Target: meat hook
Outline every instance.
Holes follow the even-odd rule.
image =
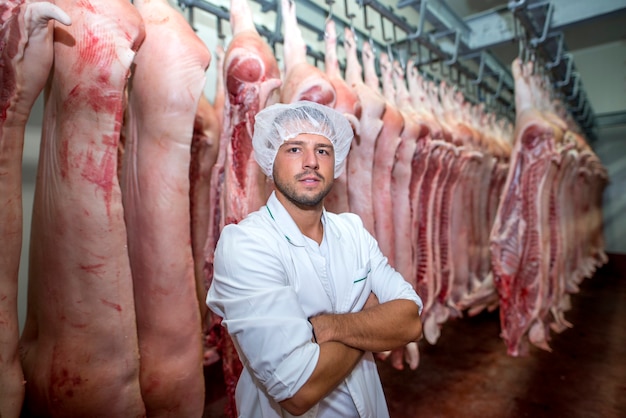
[[[572,109],[572,113],[573,112],[577,113],[580,112],[587,103],[587,100],[583,101],[584,96],[584,92],[583,94],[579,95],[577,106],[576,108]]]
[[[546,40],[548,31],[552,17],[554,9],[553,3],[549,1],[548,6],[548,10],[545,19],[543,30],[541,35],[539,38],[535,37],[530,40],[531,46],[535,47]]]
[[[567,59],[567,64],[565,77],[563,80],[555,82],[555,86],[559,88],[568,85],[570,82],[572,67],[573,61],[572,56],[570,53],[566,53],[563,57]]]
[[[455,64],[457,60],[458,56],[458,52],[460,43],[460,32],[458,29],[454,29],[455,35],[454,50],[452,54],[450,59],[444,61],[445,64],[449,66]]]
[[[484,51],[481,51],[480,58],[480,62],[479,66],[478,75],[476,79],[472,80],[469,82],[473,85],[478,85],[483,82],[482,81],[484,72],[485,60],[485,55]]]
[[[498,80],[498,84],[495,92],[493,98],[494,96],[494,100],[497,100],[500,96],[502,89],[503,85],[504,77],[503,71],[500,71],[499,74]]]
[[[195,32],[197,32],[197,30],[194,26],[194,19],[193,6],[192,4],[188,4],[189,2],[182,0],[178,0],[178,5],[181,9],[181,11],[186,11],[184,10],[188,8],[188,16],[187,20],[190,25],[194,31]]]
[[[556,35],[559,39],[557,45],[557,50],[554,61],[545,64],[547,69],[551,69],[555,67],[560,63],[562,55],[564,39],[563,33],[559,31]]]
[[[580,85],[580,77],[578,72],[575,72],[573,76],[575,79],[571,94],[565,97],[569,100],[575,99],[574,98],[578,93],[578,92]]]
[[[368,20],[367,6],[363,6],[363,16],[365,29],[368,30],[369,43],[373,51],[375,52],[375,43],[372,34],[372,30],[374,29],[374,25],[370,24]]]
[[[326,19],[326,23],[327,22],[333,18],[333,14],[332,7],[335,2],[335,0],[325,0],[325,1],[328,6],[328,14]]]
[[[350,28],[354,36],[356,42],[358,40],[357,33],[354,27],[353,19],[357,16],[353,13],[350,13],[349,10],[348,4],[348,0],[344,0],[344,5],[346,16],[349,19],[350,23]]]
[[[222,20],[218,15],[217,20],[217,36],[219,40],[222,47],[225,46],[225,36],[223,32]]]
[[[418,27],[415,33],[409,35],[409,39],[415,39],[420,38],[424,30],[425,22],[425,17],[427,10],[427,6],[428,0],[421,0],[420,6],[419,19]]]

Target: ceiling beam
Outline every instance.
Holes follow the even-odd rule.
[[[472,49],[482,49],[489,48],[512,41],[516,38],[515,33],[514,17],[509,7],[504,6],[464,18],[464,22],[471,30],[465,34],[465,43]],[[626,0],[551,0],[547,2],[529,1],[528,7],[538,8],[551,2],[553,9],[549,29],[551,31],[560,30],[576,24],[600,18],[616,12],[626,12]]]

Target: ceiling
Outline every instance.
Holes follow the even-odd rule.
[[[556,57],[558,48],[557,34],[561,32],[563,36],[563,54],[570,53],[574,57],[579,56],[581,51],[587,51],[594,48],[600,49],[606,45],[621,41],[626,41],[626,0],[621,0],[511,0],[423,0],[435,4],[440,3],[465,22],[474,22],[471,28],[474,33],[484,28],[489,28],[490,35],[506,42],[493,41],[487,50],[503,65],[510,63],[519,53],[518,43],[509,39],[511,34],[503,34],[502,29],[485,23],[497,15],[512,25],[514,10],[526,13],[532,20],[536,29],[541,30],[547,15],[551,13],[550,25],[547,32],[550,36],[537,48],[544,48],[547,56]],[[595,131],[599,126],[618,123],[626,125],[626,102],[622,101],[611,107],[599,106],[591,99],[606,96],[606,91],[598,92],[592,91],[599,82],[591,78],[603,77],[603,62],[594,63],[595,71],[578,72],[576,68],[576,58],[573,58],[573,73],[581,77],[580,84],[585,91],[584,98],[589,100],[592,109],[602,108],[606,114],[594,114],[593,126],[588,127]],[[398,0],[396,4],[400,7],[408,5],[417,10],[424,1],[416,0]],[[620,65],[622,75],[626,67],[626,44],[624,44]],[[553,76],[565,78],[566,65],[562,63]],[[573,93],[573,82],[563,88],[566,94]],[[626,87],[626,77],[621,76],[617,84]],[[621,89],[616,86],[608,94],[614,94]]]

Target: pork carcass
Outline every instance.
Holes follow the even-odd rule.
[[[493,270],[500,299],[501,334],[506,343],[508,353],[513,356],[521,355],[527,352],[526,338],[543,349],[549,349],[546,317],[548,311],[550,292],[548,285],[550,242],[549,209],[551,185],[559,163],[554,145],[562,140],[563,132],[559,127],[544,117],[534,105],[530,78],[532,68],[516,59],[512,66],[515,83],[516,119],[515,142],[509,171],[498,212],[491,234],[491,245]]]
[[[357,55],[357,45],[354,33],[347,26],[344,30],[344,47],[346,54],[346,82],[356,94],[362,106],[359,122],[359,131],[352,142],[346,166],[348,186],[348,195],[350,211],[360,216],[366,229],[374,236],[375,232],[373,201],[373,186],[372,182],[374,166],[374,156],[376,141],[383,126],[382,116],[384,112],[386,103],[381,94],[364,83],[362,67]],[[371,52],[371,48],[368,43],[364,43],[363,49]]]
[[[208,289],[204,272],[204,247],[207,239],[210,211],[210,198],[211,174],[217,158],[221,125],[216,110],[203,94],[199,100],[194,122],[193,135],[191,145],[191,158],[189,174],[190,184],[190,228],[195,280],[203,327],[209,313],[208,308],[205,303],[206,293]],[[212,363],[217,360],[214,354],[207,348],[205,361]]]
[[[284,59],[284,79],[280,93],[280,102],[285,103],[291,103],[302,100],[307,100],[331,107],[334,107],[336,100],[336,92],[328,76],[321,70],[307,62],[306,55],[306,44],[298,25],[296,13],[296,2],[292,0],[281,0],[281,13],[283,21],[284,35],[283,55]]]
[[[570,200],[572,183],[571,182],[572,174],[577,173],[578,153],[573,142],[568,140],[559,151],[561,155],[561,163],[553,184],[550,196],[550,264],[549,279],[552,290],[554,303],[550,308],[553,319],[550,327],[557,332],[561,332],[573,325],[565,319],[565,312],[571,307],[566,285],[567,279],[565,268],[567,253],[568,240],[576,240],[575,236],[568,234],[569,225],[576,225],[576,220],[573,215],[573,208]],[[565,135],[566,140],[569,135]]]
[[[147,414],[154,417],[200,416],[204,408],[204,385],[200,312],[198,306],[191,240],[190,177],[191,146],[196,112],[205,82],[205,72],[211,60],[210,52],[194,32],[182,15],[164,0],[135,0],[134,4],[145,22],[146,37],[136,56],[129,98],[127,128],[122,181],[123,202],[128,234],[128,249],[133,279],[140,358],[140,383]]]
[[[342,77],[337,56],[337,40],[336,29],[334,21],[330,18],[326,20],[325,31],[325,73],[334,89],[336,93],[336,99],[333,108],[347,117],[353,129],[355,137],[353,141],[357,140],[360,130],[361,103],[358,96]],[[332,212],[339,213],[350,211],[348,185],[348,168],[339,177],[335,179],[333,187],[330,192],[326,197],[325,204],[326,209]]]
[[[392,169],[391,186],[391,191],[394,201],[392,212],[394,220],[395,256],[394,261],[395,269],[399,271],[408,282],[414,274],[413,269],[414,254],[413,253],[411,225],[412,210],[410,197],[413,159],[417,148],[418,141],[423,141],[429,132],[428,127],[424,124],[419,115],[412,106],[408,89],[405,81],[404,70],[397,60],[393,62],[392,67],[388,68],[388,64],[384,62],[381,55],[381,66],[384,70],[383,75],[383,89],[388,92],[387,97],[388,102],[394,104],[400,112],[403,119],[403,128],[400,135],[400,142],[396,151],[395,162]]]
[[[411,227],[412,208],[410,195],[411,191],[412,165],[418,142],[423,142],[429,132],[428,128],[412,106],[408,89],[406,84],[404,70],[397,60],[392,63],[381,61],[381,66],[383,70],[383,90],[389,103],[393,104],[400,111],[403,121],[403,125],[392,169],[391,182],[391,194],[394,200],[392,210],[394,221],[394,241],[395,248],[394,261],[395,267],[409,283],[413,274],[414,260]],[[411,369],[416,369],[419,364],[419,356],[417,343],[413,342],[401,349],[394,350],[391,356],[391,365],[397,369],[403,369],[403,357]]]
[[[68,15],[50,2],[26,2],[20,1],[6,1],[0,8],[0,77],[2,81],[0,88],[0,236],[2,240],[0,247],[0,417],[19,417],[24,397],[24,377],[18,352],[19,330],[17,305],[18,291],[18,274],[22,247],[23,223],[22,192],[22,159],[26,124],[36,99],[43,89],[52,66],[53,58],[53,19],[65,25],[72,23]]]
[[[218,156],[211,177],[211,198],[208,234],[204,252],[206,283],[210,284],[213,272],[213,253],[223,225],[240,222],[247,214],[257,209],[265,203],[270,189],[265,176],[253,158],[251,140],[254,130],[254,118],[257,112],[278,101],[278,90],[282,84],[278,64],[269,46],[260,36],[254,24],[251,11],[247,0],[230,0],[230,20],[233,36],[226,50],[223,73],[227,99],[225,104]],[[235,390],[242,366],[231,339],[219,324],[220,318],[214,317],[207,330],[209,339],[215,341],[222,360],[228,403],[226,408],[228,416],[236,416],[236,407],[234,399]]]
[[[32,219],[27,317],[20,343],[26,386],[24,416],[142,417],[146,413],[139,386],[139,356],[131,271],[127,248],[127,236],[117,170],[117,149],[120,138],[125,88],[134,56],[144,37],[144,27],[140,16],[128,1],[81,1],[57,0],[56,4],[70,16],[72,26],[55,25],[54,62],[45,94],[43,129]]]
[[[191,231],[195,276],[203,329],[205,335],[204,364],[207,366],[219,360],[215,341],[213,341],[210,329],[215,322],[213,315],[206,305],[205,300],[209,285],[208,279],[205,273],[205,260],[204,251],[207,239],[211,214],[211,192],[213,168],[217,162],[220,146],[220,139],[223,121],[223,111],[225,100],[225,90],[223,74],[224,49],[220,44],[216,50],[214,62],[217,62],[217,73],[213,105],[202,95],[199,102],[194,123],[194,133],[192,143],[192,157],[190,171],[190,179]]]
[[[395,240],[394,236],[393,203],[391,192],[391,185],[392,171],[397,148],[400,143],[400,135],[402,131],[404,122],[401,113],[393,104],[386,100],[385,110],[382,116],[383,126],[376,140],[373,164],[372,184],[373,188],[372,192],[375,226],[375,236],[384,255],[388,258],[391,265],[395,265]],[[375,65],[375,56],[371,48],[365,47],[370,43],[364,43],[362,51],[365,83],[376,91],[382,92]],[[384,60],[388,60],[387,54],[381,53],[381,66]]]

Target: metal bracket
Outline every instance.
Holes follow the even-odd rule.
[[[563,51],[564,37],[563,32],[558,32],[556,36],[559,38],[558,43],[557,50],[554,61],[545,64],[545,65],[547,69],[551,69],[555,67],[560,63],[562,56]]]
[[[529,41],[534,48],[539,44],[544,42],[547,36],[554,9],[554,5],[550,1],[548,5],[548,10],[545,19],[543,30],[541,36],[538,38],[533,38]]]
[[[567,67],[565,76],[564,80],[555,82],[555,86],[559,88],[563,87],[569,84],[570,82],[573,63],[573,58],[571,54],[567,52],[564,56],[567,60]]]
[[[474,80],[470,80],[470,84],[477,85],[481,83],[483,78],[484,73],[485,59],[485,54],[483,50],[480,55],[480,62],[479,66],[478,75],[476,79]]]
[[[419,21],[417,29],[414,33],[409,35],[408,38],[410,40],[416,39],[422,36],[422,34],[424,31],[425,21],[425,17],[427,10],[427,8],[428,0],[422,0],[420,4],[419,19]]]
[[[460,42],[461,35],[459,30],[455,28],[455,37],[454,50],[450,59],[443,61],[447,65],[452,65],[457,62],[458,57],[458,53]]]

